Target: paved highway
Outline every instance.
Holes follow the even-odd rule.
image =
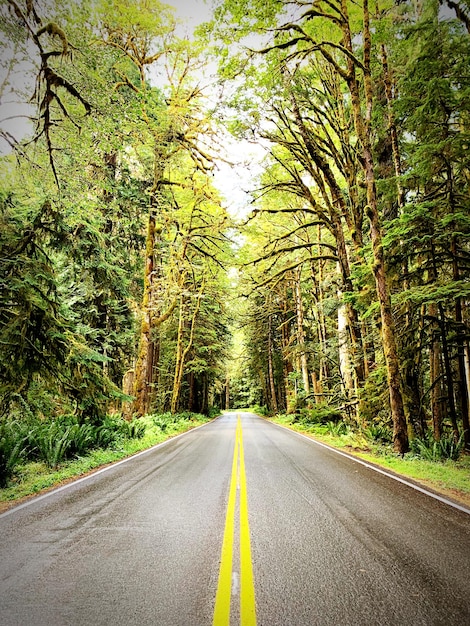
[[[0,516],[0,625],[5,626],[230,626],[277,626],[470,625],[470,513],[446,504],[314,442],[250,414],[226,413],[219,419],[124,462],[22,505]]]

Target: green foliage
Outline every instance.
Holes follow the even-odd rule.
[[[66,289],[55,246],[59,240],[62,247],[68,238],[68,230],[52,201],[31,198],[27,201],[19,195],[4,192],[0,197],[0,274],[3,278],[0,300],[0,393],[4,397],[3,410],[7,413],[13,410],[20,396],[27,397],[34,407],[49,403],[49,412],[54,410],[54,402],[70,403],[82,418],[99,416],[104,413],[111,397],[119,397],[119,392],[106,375],[104,364],[110,359],[100,351],[104,332],[108,332],[108,342],[112,340],[110,324],[119,314],[118,307],[106,317],[106,308],[102,309],[98,320],[86,320],[84,315],[79,317],[74,311],[74,289]],[[88,316],[93,308],[82,291],[80,307],[87,307]],[[106,284],[112,282],[109,273],[101,278]],[[105,328],[99,330],[100,320],[107,319]],[[118,323],[125,327],[121,318]]]
[[[255,405],[251,407],[250,406],[250,410],[256,414],[259,415],[263,416],[267,416],[269,414],[268,410],[266,406]]]
[[[187,355],[179,409],[187,407],[207,413],[211,387],[218,384],[223,375],[222,361],[228,338],[225,322],[222,263],[229,258],[228,215],[210,182],[211,154],[198,140],[208,131],[212,134],[210,117],[203,112],[199,90],[195,88],[188,66],[199,64],[193,45],[174,36],[174,9],[160,2],[86,2],[65,7],[54,1],[38,9],[38,21],[62,25],[58,40],[44,27],[41,43],[45,50],[65,46],[69,52],[79,49],[81,54],[47,55],[47,65],[58,78],[37,110],[39,138],[18,152],[19,168],[12,166],[3,183],[0,222],[0,275],[5,278],[0,297],[0,340],[5,349],[0,355],[0,393],[4,394],[5,415],[16,410],[15,394],[20,394],[36,413],[47,418],[69,410],[94,423],[123,397],[119,390],[123,375],[135,361],[138,339],[136,332],[143,285],[146,226],[150,213],[154,213],[160,229],[155,265],[159,306],[164,307],[192,282],[196,288],[203,273],[210,287],[201,308],[201,324],[196,329],[192,352]],[[27,56],[29,38],[34,74],[38,59],[36,40],[31,40],[27,9],[21,30],[12,11],[5,10],[1,33],[21,43],[21,53]],[[174,344],[162,342],[161,389],[155,384],[156,409],[164,410],[174,366]],[[167,84],[156,87],[147,79],[161,73],[166,63]],[[37,75],[38,103],[43,96],[45,73]],[[188,279],[184,287],[178,283],[184,274]],[[103,426],[102,440],[111,437]]]
[[[154,414],[149,416],[154,427],[163,433],[167,433],[183,422],[199,421],[206,422],[209,418],[204,415],[187,411],[173,414],[171,412],[167,412],[159,414]]]
[[[393,434],[391,430],[388,426],[381,424],[373,424],[373,423],[366,426],[361,429],[361,433],[369,440],[380,443],[387,444],[393,442]]]
[[[167,428],[170,423],[174,423],[176,417],[170,413],[165,413],[167,414],[162,414],[156,415],[152,417],[153,425],[162,432],[166,432]]]
[[[56,468],[67,457],[72,445],[73,435],[71,426],[64,429],[58,424],[52,423],[47,423],[36,426],[28,435],[28,443],[34,456],[45,463],[49,468]]]
[[[327,428],[327,432],[332,435],[337,436],[346,435],[352,432],[351,426],[347,424],[343,421],[330,421],[326,423]]]
[[[121,445],[125,439],[143,439],[147,425],[139,420],[127,421],[117,415],[104,417],[99,423],[79,422],[76,415],[64,415],[54,419],[41,420],[30,413],[21,419],[7,419],[0,423],[0,485],[5,486],[18,467],[25,462],[41,461],[49,468],[56,468],[65,461],[85,455],[91,450],[99,448],[111,449]]]
[[[122,425],[122,431],[126,438],[133,439],[141,439],[144,437],[146,430],[146,424],[138,419],[134,419],[130,421],[125,421]]]
[[[390,420],[389,407],[389,395],[387,383],[387,374],[384,366],[379,366],[369,376],[359,394],[359,409],[361,420],[367,423],[371,423],[388,425]]]
[[[411,443],[411,451],[426,460],[433,461],[440,461],[448,459],[455,460],[459,459],[464,446],[463,434],[456,443],[454,435],[443,435],[439,441],[435,441],[430,434],[426,437],[422,438],[415,438]]]
[[[80,457],[68,459],[56,469],[49,468],[43,463],[35,461],[22,462],[17,467],[12,480],[8,481],[5,487],[1,488],[0,497],[0,502],[10,501],[25,496],[37,493],[44,489],[61,483],[61,481],[82,475],[93,469],[122,459],[163,441],[173,434],[186,431],[194,425],[198,425],[207,422],[207,417],[196,416],[194,413],[191,420],[181,420],[175,424],[170,433],[164,434],[159,430],[153,428],[151,416],[145,416],[137,421],[146,426],[146,432],[144,437],[135,439],[122,439],[117,446],[105,449],[101,448],[93,448]]]
[[[57,289],[56,278],[51,260],[45,252],[41,242],[41,236],[52,228],[59,229],[57,216],[50,203],[46,201],[32,207],[23,205],[11,194],[0,191],[0,274],[1,278],[0,317],[0,393],[7,395],[28,387],[35,375],[40,374],[47,379],[58,376],[58,370],[64,366],[68,353],[66,335],[70,327],[68,320],[64,317]]]
[[[2,433],[3,466],[6,474],[22,459],[24,437],[30,454],[53,466],[97,446],[119,446],[126,437],[145,437],[143,422],[101,417],[121,400],[120,381],[135,361],[138,339],[136,330],[142,310],[158,317],[170,302],[179,300],[182,307],[150,332],[155,363],[145,382],[152,390],[153,427],[162,434],[191,419],[190,414],[167,415],[178,354],[185,353],[176,410],[187,408],[209,414],[211,397],[222,406],[227,380],[234,409],[259,404],[269,412],[296,411],[299,424],[321,424],[340,435],[346,427],[337,405],[355,407],[350,388],[358,386],[359,422],[368,424],[360,434],[377,443],[390,441],[390,405],[370,238],[363,213],[367,202],[363,169],[343,46],[346,38],[328,2],[316,2],[319,14],[300,3],[222,0],[215,9],[213,22],[199,29],[219,57],[224,104],[206,115],[191,75],[192,47],[173,38],[173,10],[159,2],[103,1],[64,7],[53,1],[39,10],[41,25],[58,22],[64,34],[56,38],[45,28],[40,41],[48,53],[47,68],[58,77],[38,113],[39,140],[18,152],[19,169],[8,160],[0,191],[0,387],[3,415],[10,416]],[[417,10],[413,3],[388,1],[371,14],[373,103],[369,111],[364,98],[362,5],[347,2],[361,109],[369,121],[388,273],[406,409],[422,430],[435,401],[438,380],[446,380],[442,391],[459,404],[452,419],[464,422],[464,345],[469,336],[470,210],[469,198],[470,40],[461,21],[441,18],[437,0]],[[253,198],[256,213],[244,228],[245,246],[237,250],[248,307],[239,316],[229,295],[233,289],[222,268],[232,266],[230,222],[207,173],[213,166],[207,146],[213,136],[212,119],[222,119],[234,136],[262,137],[272,148]],[[18,21],[12,11],[4,10],[2,51],[18,50],[38,65],[38,47],[29,34],[33,13]],[[153,254],[151,302],[142,305],[146,226],[151,215],[159,230]],[[224,365],[230,358],[230,317],[238,318],[246,338],[233,366]],[[442,442],[415,443],[432,456],[456,453]],[[338,338],[338,309],[345,302],[349,307],[345,338]],[[339,365],[341,348],[350,356],[354,381],[350,384]],[[255,32],[262,55],[239,49]],[[149,81],[167,64],[169,83],[156,87]],[[201,285],[205,286],[193,329],[192,318]],[[296,25],[276,28],[298,10]],[[41,99],[46,73],[38,76],[36,93]],[[386,93],[385,52],[389,66],[390,94]],[[435,356],[435,380],[431,380],[430,355]],[[361,364],[367,362],[368,378],[362,379]],[[447,419],[445,398],[438,400]],[[392,124],[398,134],[392,149]],[[437,366],[449,360],[446,373]],[[398,199],[397,181],[404,192]]]
[[[319,404],[309,408],[301,409],[301,410],[295,421],[297,421],[303,424],[313,424],[336,425],[340,428],[344,422],[342,422],[343,416],[341,412],[335,407],[325,404]]]
[[[18,434],[19,429],[17,428],[18,424],[12,421],[0,422],[0,487],[4,487],[14,473],[17,466],[22,462],[26,455],[27,451],[27,444],[25,438]]]

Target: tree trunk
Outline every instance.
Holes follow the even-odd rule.
[[[381,334],[386,365],[393,427],[394,450],[402,455],[409,449],[407,426],[401,389],[401,378],[389,288],[387,283],[381,226],[379,214],[370,132],[373,102],[372,93],[372,81],[370,68],[371,39],[370,34],[368,0],[363,0],[364,33],[364,74],[365,112],[363,116],[359,88],[356,78],[354,61],[348,56],[349,75],[347,81],[350,93],[355,127],[361,144],[368,205],[365,210],[369,220],[374,262],[373,269],[381,315]],[[341,5],[346,19],[343,25],[345,44],[350,53],[354,54],[349,26],[347,6],[346,0],[342,0]]]
[[[229,410],[230,406],[230,379],[228,375],[227,375],[226,379],[225,392],[225,410]]]
[[[188,395],[188,410],[191,412],[195,412],[196,400],[196,391],[195,387],[196,387],[194,372],[190,372],[188,379],[189,390]]]
[[[135,398],[134,405],[134,413],[142,416],[149,411],[154,359],[152,355],[154,351],[152,333],[152,312],[154,305],[154,267],[155,261],[154,256],[156,232],[156,217],[153,208],[149,214],[146,242],[146,255],[144,275],[144,285],[142,305],[142,317],[139,346],[135,369],[134,394]]]
[[[267,353],[268,361],[268,385],[270,404],[270,409],[274,411],[274,413],[278,413],[278,407],[276,390],[274,377],[273,356],[272,333],[272,322],[271,315],[269,315],[268,322],[268,355]]]
[[[202,390],[201,409],[201,414],[205,415],[209,415],[209,383],[207,375],[203,373],[202,380]]]
[[[429,306],[429,314],[431,318],[436,320],[432,334],[430,350],[430,377],[431,391],[430,395],[431,401],[431,410],[433,434],[435,440],[440,441],[442,434],[442,425],[444,417],[444,406],[443,401],[444,397],[442,381],[441,354],[440,344],[438,339],[439,331],[436,327],[437,321],[437,307],[434,303]]]
[[[304,328],[304,317],[302,297],[300,283],[301,267],[298,267],[294,274],[294,289],[296,309],[297,329],[297,340],[302,378],[305,395],[308,396],[310,392],[310,385],[307,355],[306,350]]]
[[[464,345],[464,366],[466,379],[468,398],[468,402],[470,406],[470,348],[468,340],[465,340]],[[470,447],[467,443],[467,439],[465,439],[465,446],[467,451],[469,451]],[[470,427],[467,427],[466,433],[465,437],[469,437]]]
[[[449,409],[449,415],[452,425],[455,443],[457,442],[460,436],[457,420],[457,416],[454,393],[454,388],[453,375],[450,354],[448,343],[444,309],[440,302],[438,306],[439,316],[439,323],[441,331],[442,348],[442,352],[444,364],[445,380],[447,391],[447,398]]]
[[[177,403],[179,396],[182,372],[183,348],[183,339],[185,319],[185,299],[183,294],[180,298],[179,317],[177,337],[177,342],[175,352],[174,380],[170,406],[170,411],[172,414],[176,413]]]
[[[122,385],[123,393],[130,396],[133,394],[134,386],[134,370],[129,370],[125,372],[122,381]],[[130,421],[132,418],[133,403],[128,401],[123,401],[122,404],[122,408],[121,408],[124,419]]]
[[[401,381],[397,348],[395,336],[395,327],[392,313],[390,293],[387,282],[382,242],[382,236],[377,207],[372,160],[370,152],[366,149],[365,154],[368,184],[367,183],[369,208],[368,214],[371,226],[371,236],[373,248],[374,262],[373,270],[376,283],[376,289],[380,306],[382,328],[381,333],[387,371],[392,418],[394,427],[394,448],[397,452],[402,454],[408,450],[408,440],[407,427],[401,390]]]
[[[198,293],[191,320],[190,330],[187,345],[183,348],[185,320],[185,315],[186,305],[184,295],[181,295],[179,321],[176,354],[176,360],[170,411],[173,415],[177,411],[184,369],[186,358],[193,344],[196,320],[198,315],[205,286],[205,279],[203,279]]]
[[[325,203],[329,206],[329,219],[325,219],[328,228],[334,237],[340,270],[343,283],[343,290],[351,292],[353,288],[351,280],[348,252],[341,217],[347,210],[345,200],[340,186],[328,162],[324,157],[312,138],[304,122],[294,93],[290,90],[290,96],[295,120],[309,156],[326,181],[331,194],[331,200],[324,194]],[[356,357],[357,354],[363,355],[361,332],[357,313],[351,304],[347,303],[349,334],[353,355],[352,360],[354,364],[356,377],[359,383],[364,380],[364,371],[361,359]]]
[[[290,327],[289,314],[288,297],[286,292],[288,284],[285,280],[282,301],[283,322],[281,326],[282,357],[283,361],[283,381],[284,381],[286,412],[289,414],[294,412],[296,408],[296,390],[290,378],[290,375],[293,371],[292,359],[291,355],[290,346],[289,325]]]
[[[321,348],[321,355],[318,382],[322,396],[318,396],[318,402],[323,402],[323,381],[328,381],[330,372],[328,361],[325,357],[327,350],[328,333],[324,311],[324,295],[323,291],[324,277],[323,273],[324,261],[319,260],[318,265],[318,281],[316,281],[314,269],[312,266],[312,276],[314,283],[316,286],[317,302],[318,318],[318,337]],[[318,226],[318,241],[321,242],[321,226]]]
[[[338,309],[337,315],[338,331],[339,368],[340,369],[343,391],[347,399],[350,399],[354,393],[354,384],[351,372],[351,365],[348,342],[348,328],[346,314],[345,305],[341,305]],[[341,300],[341,295],[339,291],[339,300]]]
[[[393,160],[396,180],[397,196],[397,202],[400,209],[404,206],[404,191],[401,182],[401,176],[402,172],[400,151],[399,147],[398,134],[393,107],[393,90],[392,77],[389,68],[386,46],[382,43],[381,50],[384,84],[387,103],[388,123],[388,128],[391,140]]]
[[[323,400],[323,391],[322,382],[317,375],[314,369],[311,373],[312,379],[312,385],[314,393],[315,399],[316,404],[321,404]]]
[[[468,360],[466,363],[466,343],[468,343],[465,337],[465,329],[464,325],[462,299],[460,296],[456,296],[455,303],[455,319],[457,327],[457,341],[459,378],[458,382],[460,407],[462,418],[462,422],[464,437],[464,444],[466,451],[470,451],[470,420],[469,409],[470,405],[469,398],[469,389],[467,376],[468,370]],[[453,278],[456,282],[461,278],[457,258],[457,238],[453,236],[451,247],[453,262]]]
[[[457,421],[457,417],[454,392],[454,378],[452,370],[451,360],[448,342],[445,311],[443,305],[439,302],[435,308],[437,324],[440,332],[441,345],[441,349],[443,364],[444,381],[447,392],[448,415],[451,421],[455,442],[460,437]],[[430,274],[430,278],[433,282],[437,280],[438,273],[437,268],[438,264],[434,241],[431,244],[431,252],[432,270]]]

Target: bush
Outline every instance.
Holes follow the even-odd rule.
[[[157,428],[163,432],[167,431],[168,425],[175,422],[175,416],[168,412],[161,414],[156,414],[151,416],[153,425]]]
[[[124,439],[141,438],[145,435],[146,425],[138,420],[128,422],[119,416],[107,416],[98,424],[93,424],[88,421],[81,423],[75,415],[64,415],[52,420],[43,420],[30,416],[23,420],[10,420],[3,423],[0,430],[0,485],[4,486],[8,480],[13,475],[14,469],[20,462],[37,460],[42,461],[49,467],[55,468],[63,461],[86,454],[89,450],[99,448],[111,448]]]
[[[69,452],[69,456],[78,456],[82,455],[92,448],[96,446],[96,428],[90,424],[85,423],[83,424],[74,424],[69,427],[69,437],[70,441]]]
[[[182,411],[184,412],[173,414],[168,412],[160,414],[154,414],[148,416],[155,427],[164,432],[166,432],[168,428],[178,423],[188,421],[207,421],[209,418],[205,415],[188,411]]]
[[[337,436],[349,434],[352,430],[351,426],[342,421],[338,422],[331,421],[327,423],[327,432],[332,435]]]
[[[305,424],[321,424],[326,425],[329,423],[339,423],[343,418],[341,411],[337,408],[324,404],[319,404],[309,409],[301,409],[300,413],[297,417],[295,421]]]
[[[266,416],[270,413],[266,406],[265,406],[256,405],[250,408],[251,412],[261,416]]]
[[[72,439],[71,433],[73,426],[64,426],[59,423],[51,422],[38,422],[37,426],[32,429],[28,434],[28,443],[30,450],[29,455],[44,462],[48,467],[55,468],[65,459],[70,448]]]
[[[430,434],[426,437],[413,439],[410,443],[411,451],[426,460],[437,461],[448,459],[453,460],[457,460],[460,456],[464,445],[463,434],[456,443],[453,435],[442,436],[441,441],[435,441]]]
[[[369,440],[381,443],[391,443],[393,438],[393,434],[390,428],[387,426],[379,424],[371,424],[362,429],[362,434]]]
[[[0,425],[0,487],[5,487],[9,480],[14,474],[16,468],[25,458],[27,450],[27,445],[24,436],[18,436],[21,430],[16,427],[16,421],[14,422],[5,422]]]
[[[108,415],[100,420],[95,419],[82,421],[76,415],[68,414],[60,416],[55,419],[41,419],[30,412],[24,412],[21,418],[4,420],[0,425],[0,488],[5,487],[14,474],[17,467],[26,462],[39,461],[54,469],[64,462],[85,455],[93,449],[112,449],[124,444],[125,439],[143,439],[147,427],[151,421],[164,432],[169,426],[185,420],[195,419],[206,420],[205,416],[189,413],[174,415],[169,413],[157,416],[150,416],[145,420],[135,419],[129,422],[119,415]]]
[[[140,439],[144,437],[146,429],[146,424],[138,419],[134,419],[130,422],[123,420],[122,432],[125,438],[132,439]]]
[[[172,417],[174,422],[182,420],[186,420],[187,421],[193,419],[194,415],[196,415],[189,411],[183,411],[183,412],[176,414]]]

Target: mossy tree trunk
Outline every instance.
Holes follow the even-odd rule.
[[[153,324],[154,290],[154,282],[156,223],[156,212],[152,209],[149,216],[147,228],[143,294],[141,312],[142,318],[140,331],[139,344],[135,368],[134,387],[134,413],[141,416],[149,412],[153,377],[153,368],[156,348],[153,333]]]
[[[373,255],[373,270],[380,309],[382,343],[387,371],[391,413],[393,424],[393,439],[395,451],[402,454],[406,452],[409,447],[407,427],[401,385],[401,377],[396,339],[396,332],[391,303],[390,290],[387,280],[381,221],[379,210],[371,140],[371,126],[373,107],[372,79],[370,63],[371,59],[371,38],[368,0],[363,0],[363,44],[364,53],[362,67],[364,78],[364,103],[361,102],[359,85],[356,75],[356,68],[346,0],[341,0],[342,10],[345,17],[343,24],[344,45],[350,53],[348,57],[348,73],[346,78],[350,94],[355,126],[362,150],[362,157],[367,195],[366,214],[369,220]]]
[[[278,413],[278,405],[274,373],[273,354],[274,350],[273,346],[272,325],[272,317],[270,313],[268,316],[267,358],[268,370],[268,395],[270,408],[274,413]]]
[[[179,318],[177,339],[177,343],[175,353],[175,367],[170,408],[172,414],[176,413],[178,408],[178,402],[180,395],[185,362],[193,344],[196,326],[196,322],[204,293],[206,281],[203,277],[197,293],[192,297],[196,299],[191,317],[189,328],[189,335],[187,339],[186,345],[184,345],[185,330],[187,321],[187,313],[188,305],[185,294],[181,294],[180,301]]]

